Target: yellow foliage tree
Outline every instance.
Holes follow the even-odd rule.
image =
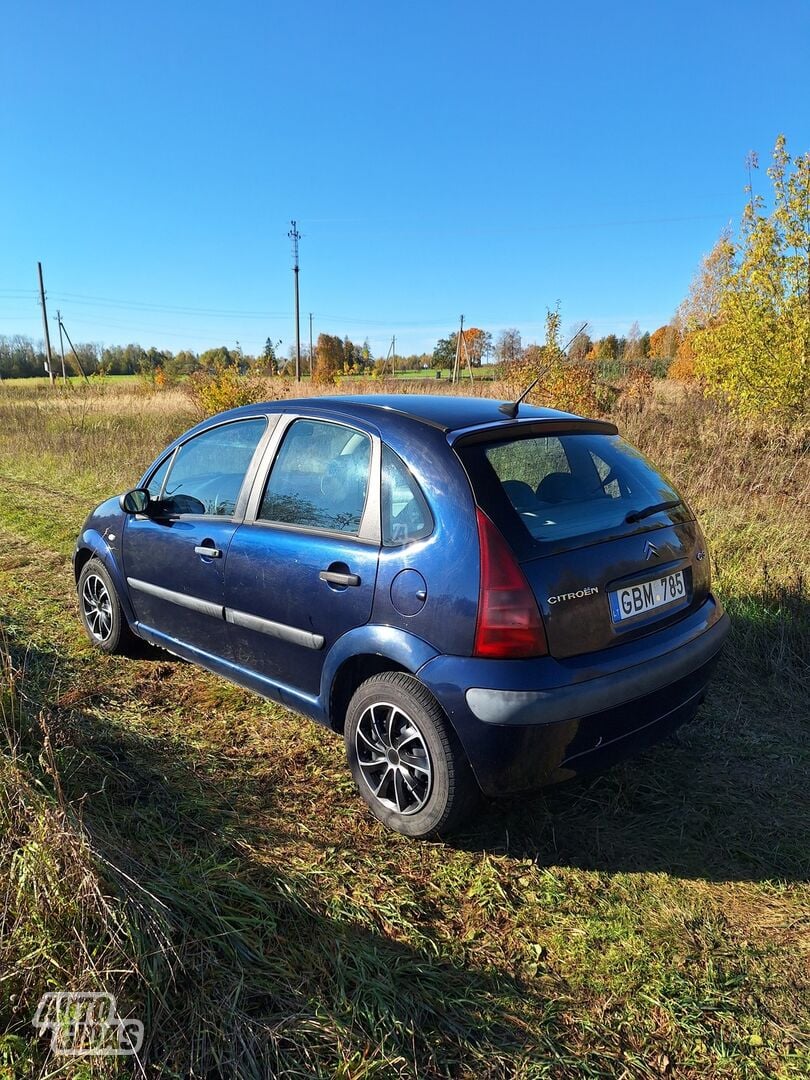
[[[670,364],[667,373],[668,377],[686,382],[695,381],[695,357],[692,334],[685,334],[678,343],[675,357]]]
[[[342,339],[336,336],[321,333],[318,338],[315,356],[315,362],[312,381],[319,384],[324,384],[334,381],[335,377],[342,371],[344,360],[344,349]]]
[[[780,412],[806,416],[810,407],[810,151],[794,159],[788,154],[785,137],[779,135],[768,174],[773,186],[773,208],[766,214],[764,200],[750,192],[737,244],[724,237],[709,258],[719,283],[708,319],[687,321],[695,371],[710,389],[723,393],[741,412],[754,413]]]

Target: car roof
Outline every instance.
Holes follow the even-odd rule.
[[[510,419],[498,410],[503,402],[497,399],[478,397],[466,397],[451,395],[418,395],[401,393],[397,394],[363,395],[340,398],[341,402],[345,402],[398,412],[449,432]],[[521,405],[519,414],[522,419],[546,419],[573,418],[573,414],[552,409]]]
[[[514,423],[515,421],[500,411],[501,400],[491,398],[399,393],[398,394],[338,395],[289,399],[243,407],[227,415],[234,416],[259,409],[266,409],[271,412],[296,410],[324,410],[368,420],[382,420],[380,413],[387,413],[417,421],[447,433],[498,423]],[[583,420],[578,415],[552,409],[520,404],[519,420]]]

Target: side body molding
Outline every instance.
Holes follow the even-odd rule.
[[[224,606],[186,594],[134,578],[128,576],[127,583],[131,588],[212,617],[220,619],[224,618]]]
[[[225,620],[234,625],[244,627],[309,649],[318,650],[322,649],[324,644],[324,637],[301,629],[230,608],[225,608]]]
[[[224,619],[233,625],[241,626],[311,649],[320,650],[325,642],[323,636],[236,610],[230,609],[206,600],[128,576],[127,583],[131,588],[217,619]]]

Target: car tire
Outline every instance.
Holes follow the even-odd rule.
[[[425,686],[416,678],[406,673],[392,672],[373,676],[360,685],[352,697],[347,710],[344,732],[348,763],[360,793],[376,817],[392,830],[414,838],[430,838],[455,832],[471,816],[480,798],[480,792],[468,760],[443,711]]]
[[[100,559],[93,557],[82,568],[77,585],[81,621],[92,644],[100,650],[110,654],[131,655],[137,651],[139,640],[131,630],[122,609],[118,595],[109,572]]]

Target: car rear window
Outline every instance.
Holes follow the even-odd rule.
[[[669,515],[668,520],[686,520],[690,516],[683,504],[645,517],[641,523],[626,522],[628,515],[657,505],[678,500],[678,493],[641,453],[613,434],[568,433],[556,435],[528,435],[488,442],[479,441],[457,447],[480,504],[516,548],[534,548],[603,535],[634,531]]]

